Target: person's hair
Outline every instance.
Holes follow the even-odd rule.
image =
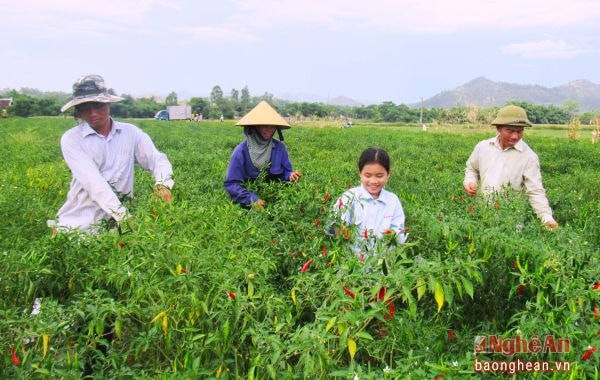
[[[374,164],[372,163],[380,164],[389,174],[390,170],[390,159],[388,153],[384,149],[372,147],[369,147],[363,151],[358,161],[358,165],[359,171],[363,171],[362,170],[366,164]]]

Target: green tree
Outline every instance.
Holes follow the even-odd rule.
[[[233,88],[231,91],[230,96],[230,105],[234,112],[235,113],[240,113],[241,111],[239,95],[239,91],[237,89]]]
[[[240,112],[242,115],[249,111],[251,99],[249,90],[247,85],[246,84],[241,91],[240,106]]]
[[[579,112],[580,107],[578,102],[572,99],[567,99],[562,103],[562,108],[572,117],[576,116]]]
[[[218,105],[221,105],[223,100],[223,92],[220,86],[219,85],[215,85],[212,90],[210,95],[210,99],[211,103],[214,103]]]
[[[192,113],[201,114],[204,116],[208,117],[209,115],[209,103],[207,99],[200,97],[194,97],[189,100],[188,104],[189,104],[192,110]]]
[[[178,105],[178,100],[176,92],[175,93],[174,91],[167,95],[167,96],[165,100],[165,106],[173,106]]]

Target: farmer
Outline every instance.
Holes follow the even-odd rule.
[[[478,189],[478,183],[480,183],[481,193],[488,194],[500,191],[509,184],[513,189],[518,190],[525,188],[526,194],[534,211],[544,224],[551,229],[556,229],[559,225],[554,219],[543,187],[538,156],[534,152],[522,139],[525,127],[532,126],[524,109],[514,105],[509,105],[499,110],[497,117],[492,123],[496,128],[498,133],[496,137],[478,143],[468,159],[466,165],[466,171],[463,183],[466,193],[471,196],[475,195]]]
[[[72,174],[72,178],[66,202],[58,211],[56,220],[48,221],[48,225],[53,228],[53,232],[75,230],[95,233],[99,231],[99,221],[108,220],[110,225],[120,226],[123,222],[132,218],[122,201],[133,196],[134,170],[134,162],[152,172],[155,182],[155,194],[168,203],[172,198],[170,190],[174,185],[172,168],[167,156],[157,150],[149,136],[134,125],[113,120],[110,115],[110,103],[117,102],[123,99],[109,93],[102,76],[97,75],[87,75],[78,79],[73,86],[73,98],[61,108],[61,113],[75,106],[75,117],[80,123],[64,133],[61,139],[61,148],[64,159]]]
[[[235,148],[231,157],[224,185],[233,202],[237,203],[246,208],[252,207],[258,210],[264,209],[265,201],[244,186],[247,180],[256,180],[261,172],[265,172],[267,180],[274,180],[295,182],[303,175],[299,172],[293,170],[285,144],[273,138],[275,131],[278,131],[279,139],[284,140],[280,129],[289,129],[290,125],[265,101],[262,101],[235,124],[244,127],[245,140]]]

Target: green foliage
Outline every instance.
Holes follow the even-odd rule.
[[[286,143],[295,168],[305,173],[299,183],[253,183],[267,205],[263,211],[245,210],[231,203],[223,188],[224,175],[232,150],[243,136],[230,122],[193,124],[173,121],[168,128],[152,120],[137,121],[172,162],[176,181],[173,204],[165,204],[152,197],[153,181],[147,172],[136,173],[135,198],[129,206],[136,219],[136,230],[123,235],[110,230],[95,236],[60,235],[52,240],[44,220],[52,218],[65,199],[70,175],[60,155],[58,139],[74,122],[66,118],[13,119],[3,120],[0,137],[6,152],[0,187],[0,321],[2,354],[0,368],[2,378],[78,378],[88,374],[100,378],[429,378],[491,378],[497,375],[474,372],[473,338],[482,335],[569,338],[572,348],[566,353],[521,356],[525,360],[564,360],[573,363],[570,372],[519,374],[519,378],[594,378],[600,365],[598,351],[585,361],[582,356],[590,346],[600,347],[599,327],[593,308],[600,306],[600,293],[591,287],[600,280],[600,200],[599,150],[589,143],[537,136],[524,136],[539,155],[549,198],[561,228],[551,233],[540,225],[523,195],[509,193],[490,199],[464,197],[461,186],[464,163],[475,143],[490,134],[465,130],[458,133],[421,132],[418,128],[358,126],[349,129],[296,126],[286,132]],[[358,183],[356,161],[363,148],[375,145],[387,149],[392,159],[392,174],[387,188],[400,196],[407,216],[408,242],[402,246],[383,239],[375,243],[383,249],[363,261],[352,253],[341,223],[331,215],[337,196]],[[477,358],[499,360],[513,359],[500,354],[487,354]],[[30,315],[35,298],[41,298],[40,314]],[[11,364],[10,347],[15,347],[21,365]],[[331,225],[339,234],[326,233]],[[396,310],[390,319],[390,305]],[[311,259],[306,271],[300,270]]]

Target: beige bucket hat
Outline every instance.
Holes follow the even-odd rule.
[[[115,95],[109,94],[103,78],[99,75],[86,75],[79,78],[73,85],[73,98],[66,103],[61,109],[61,113],[74,106],[87,102],[96,102],[109,103],[121,101],[123,98]]]
[[[494,126],[527,127],[531,127],[533,125],[528,118],[525,110],[521,107],[513,105],[509,105],[501,109],[500,109],[497,116],[491,124]]]
[[[234,125],[239,126],[274,126],[283,129],[287,129],[291,128],[284,118],[280,116],[278,112],[270,106],[267,102],[263,100]]]

